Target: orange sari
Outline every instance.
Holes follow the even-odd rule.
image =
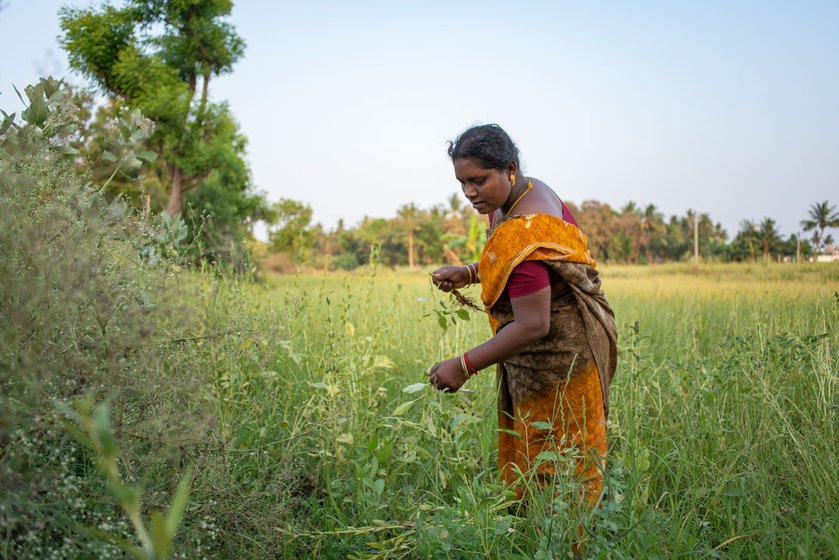
[[[496,333],[514,320],[510,298],[503,292],[510,274],[517,265],[526,260],[541,260],[556,272],[559,279],[551,285],[551,326],[549,334],[498,366],[499,465],[503,478],[521,497],[529,480],[545,486],[556,481],[562,466],[571,463],[573,473],[580,481],[582,498],[589,504],[596,504],[603,491],[602,475],[606,454],[606,420],[608,413],[608,388],[616,367],[616,331],[613,313],[603,295],[595,262],[588,251],[586,237],[576,226],[549,215],[537,214],[510,217],[495,226],[490,235],[479,263],[483,302],[489,315],[492,329]]]

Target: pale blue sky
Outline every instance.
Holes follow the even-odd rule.
[[[444,143],[473,122],[501,123],[519,144],[526,172],[547,181],[566,201],[597,199],[619,207],[629,201],[655,204],[665,213],[682,213],[690,207],[709,213],[733,234],[740,220],[775,217],[784,233],[794,233],[812,203],[827,199],[839,205],[839,1],[492,2],[265,2],[238,0],[231,20],[247,43],[246,54],[230,74],[211,85],[215,100],[228,100],[248,139],[254,183],[272,199],[295,198],[313,206],[316,218],[330,228],[340,217],[352,225],[366,215],[392,217],[399,205],[413,201],[424,207],[443,202],[457,189]],[[0,15],[0,107],[19,109],[10,85],[31,83],[41,73],[65,74],[67,62],[56,42],[60,4],[89,5],[83,1],[8,0]]]

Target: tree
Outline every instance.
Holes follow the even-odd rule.
[[[290,253],[294,256],[303,255],[316,238],[316,232],[311,226],[313,212],[311,207],[301,202],[289,199],[282,199],[273,206],[274,220],[272,224],[273,228],[269,232],[269,238],[273,251]]]
[[[777,251],[780,247],[782,243],[781,238],[775,226],[775,221],[770,218],[764,218],[756,232],[756,241],[761,249],[764,260],[769,260],[773,251]]]
[[[589,248],[596,259],[605,261],[614,260],[618,257],[610,253],[610,249],[613,245],[612,240],[615,230],[614,216],[615,212],[609,205],[595,200],[583,201],[580,209],[574,214],[583,232],[587,235]]]
[[[800,222],[805,231],[815,230],[813,238],[815,253],[822,251],[822,241],[824,237],[824,231],[828,228],[839,227],[839,212],[836,212],[836,206],[830,206],[827,200],[823,202],[814,204],[809,208],[809,219]]]
[[[740,228],[731,245],[731,256],[736,260],[756,260],[756,250],[758,246],[758,227],[752,220],[745,220],[740,223]]]
[[[400,233],[400,237],[404,237],[407,242],[407,253],[409,269],[415,269],[415,237],[416,231],[422,220],[421,211],[413,202],[402,206],[397,211],[397,217],[396,226]]]
[[[226,107],[209,103],[209,85],[212,77],[229,72],[244,50],[244,42],[224,19],[232,9],[231,0],[128,0],[122,9],[107,5],[100,9],[64,7],[61,11],[62,45],[68,53],[71,67],[88,77],[112,98],[118,98],[132,108],[138,108],[157,125],[150,143],[166,173],[167,211],[172,216],[184,209],[184,193],[205,183],[212,171],[242,155],[225,135],[233,122]],[[202,87],[199,100],[194,102],[199,79]]]

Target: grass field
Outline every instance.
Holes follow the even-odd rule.
[[[490,331],[483,313],[458,314],[447,296],[430,288],[427,273],[369,268],[351,275],[268,276],[258,284],[194,272],[187,292],[193,310],[191,338],[163,348],[153,403],[113,402],[117,441],[142,447],[120,463],[128,479],[142,481],[144,507],[163,507],[187,464],[195,473],[189,503],[175,546],[178,558],[569,558],[581,522],[588,530],[583,558],[839,558],[839,351],[839,268],[832,266],[757,265],[669,266],[604,268],[604,291],[616,312],[620,338],[619,369],[612,388],[606,496],[603,507],[590,514],[568,506],[575,489],[558,481],[556,496],[534,497],[526,511],[517,508],[497,481],[494,370],[486,370],[455,395],[434,392],[425,384],[424,371],[433,363],[485,341]],[[61,463],[73,485],[67,493],[83,522],[134,539],[131,528],[108,497],[100,476],[78,448],[63,448]],[[155,417],[180,419],[163,440],[137,439],[141,417],[147,428]],[[192,398],[200,403],[200,422],[175,416]],[[178,396],[180,379],[190,379],[190,398]]]
[[[209,307],[250,305],[243,329],[259,333],[238,338],[236,347],[218,354],[219,429],[231,450],[228,456],[235,481],[250,491],[218,485],[219,496],[199,484],[192,501],[224,504],[211,515],[219,533],[213,549],[224,557],[480,558],[557,558],[569,556],[581,514],[546,500],[518,513],[496,481],[494,375],[489,369],[456,395],[441,395],[420,384],[428,365],[482,342],[490,333],[484,317],[474,312],[468,322],[456,317],[446,296],[431,290],[425,274],[370,270],[365,274],[270,277],[261,288],[214,282]],[[587,522],[593,528],[584,555],[594,557],[655,558],[693,557],[834,558],[839,556],[839,492],[837,339],[839,274],[836,267],[750,266],[605,268],[603,285],[618,317],[621,355],[613,392],[606,502]],[[445,331],[438,325],[437,314],[456,319]],[[214,309],[226,317],[234,310]]]

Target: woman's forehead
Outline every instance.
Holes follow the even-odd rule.
[[[482,166],[478,161],[473,158],[459,158],[453,161],[456,176],[461,177],[485,176],[495,171],[494,169],[489,169]]]

